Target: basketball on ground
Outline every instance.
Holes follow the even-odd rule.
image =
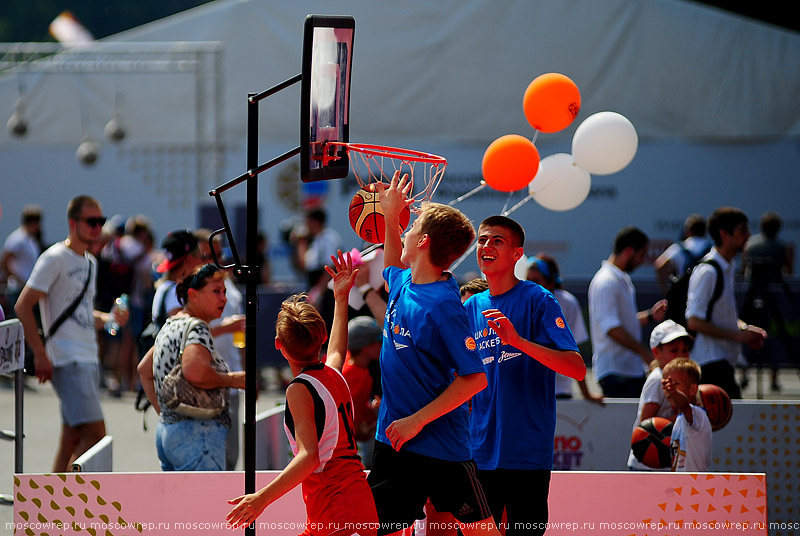
[[[385,226],[384,217],[379,200],[380,193],[368,191],[361,189],[354,196],[349,206],[349,221],[352,228],[363,240],[373,243],[383,243]],[[407,205],[400,213],[400,231],[404,231],[410,220],[410,209]]]
[[[656,469],[669,468],[672,464],[671,450],[670,446],[673,423],[664,417],[652,417],[642,421],[633,431],[631,439],[631,447],[634,455],[638,461],[649,467]]]
[[[719,430],[728,424],[732,416],[732,404],[729,396],[724,389],[716,385],[710,384],[700,384],[698,390],[697,402],[705,409],[713,431]]]

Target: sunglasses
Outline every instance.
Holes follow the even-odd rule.
[[[84,221],[91,227],[102,227],[106,223],[107,219],[104,217],[90,217],[88,218],[78,218],[78,221]]]

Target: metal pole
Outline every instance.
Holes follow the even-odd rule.
[[[22,367],[15,371],[15,410],[15,473],[19,474],[23,473],[23,441],[24,437],[23,420],[24,379]],[[24,341],[22,345],[24,355]]]
[[[223,192],[245,181],[247,182],[245,256],[246,264],[242,265],[237,257],[232,267],[245,283],[245,311],[246,315],[245,336],[245,360],[246,382],[245,386],[244,449],[245,493],[250,494],[256,492],[256,438],[255,430],[256,418],[257,380],[258,376],[256,348],[257,343],[256,317],[258,309],[258,266],[253,265],[257,256],[258,212],[258,177],[260,173],[300,153],[300,146],[262,165],[258,165],[258,102],[263,99],[301,80],[301,74],[296,76],[261,93],[248,93],[246,159],[246,173],[210,191],[209,195],[215,197],[225,227],[214,233],[225,231],[231,243],[232,251],[236,251],[230,227],[221,198]],[[244,532],[249,536],[255,536],[255,522]]]
[[[254,174],[247,179],[246,216],[246,266],[242,267],[246,285],[245,367],[246,371],[244,446],[245,493],[254,493],[256,489],[255,431],[257,387],[257,365],[256,346],[257,342],[256,319],[258,306],[257,281],[253,264],[257,256],[258,208],[258,175]],[[248,93],[246,166],[249,171],[258,166],[258,100],[254,100],[256,93]],[[249,536],[255,536],[255,522],[245,530]]]

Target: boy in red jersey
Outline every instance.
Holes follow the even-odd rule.
[[[306,301],[304,295],[296,295],[283,302],[276,324],[276,347],[287,360],[295,377],[286,390],[285,428],[295,456],[279,476],[258,492],[231,499],[228,503],[236,505],[226,517],[227,522],[237,526],[246,526],[252,523],[267,506],[301,483],[307,514],[307,527],[304,534],[318,536],[373,536],[377,533],[378,520],[371,491],[367,483],[357,449],[353,426],[353,411],[350,391],[341,371],[347,350],[347,318],[348,296],[356,276],[349,253],[345,256],[339,251],[338,258],[332,257],[334,268],[326,267],[334,282],[335,306],[326,363],[320,363],[320,350],[327,337],[325,322],[315,308]]]

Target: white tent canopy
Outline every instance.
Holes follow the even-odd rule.
[[[639,153],[629,169],[615,176],[594,179],[592,194],[585,204],[565,215],[538,211],[535,223],[542,245],[552,245],[566,273],[590,275],[607,252],[612,235],[624,224],[637,223],[653,237],[671,240],[688,212],[708,213],[721,203],[743,206],[754,219],[768,207],[794,217],[789,200],[798,198],[798,187],[785,178],[799,163],[793,143],[800,133],[800,34],[697,4],[675,0],[507,0],[311,1],[220,0],[105,39],[116,47],[167,42],[180,49],[181,42],[219,48],[204,75],[214,79],[212,99],[202,93],[193,75],[139,73],[111,76],[42,73],[23,75],[29,131],[20,139],[0,128],[0,160],[11,173],[42,182],[47,179],[30,173],[31,155],[47,150],[60,172],[78,181],[51,188],[53,212],[62,213],[66,197],[86,184],[116,194],[108,212],[156,212],[154,218],[161,234],[172,228],[192,225],[193,211],[208,189],[242,173],[247,92],[260,92],[300,73],[303,21],[308,13],[352,15],[356,20],[351,107],[351,141],[398,145],[443,154],[451,161],[443,184],[468,190],[479,182],[481,153],[492,140],[504,134],[535,135],[522,112],[522,95],[533,77],[555,71],[573,78],[581,92],[582,110],[573,125],[561,132],[537,137],[541,156],[558,151],[568,152],[572,134],[583,119],[600,110],[614,110],[632,120],[640,139]],[[259,133],[262,145],[277,152],[298,145],[299,86],[263,101]],[[87,170],[74,162],[74,151],[87,128],[99,139],[116,97],[128,134],[116,155],[104,153],[103,167]],[[187,146],[197,154],[206,153],[208,141],[221,153],[218,172],[198,183],[192,195],[182,197],[195,171],[174,173]],[[12,115],[21,78],[14,70],[0,75],[1,118]],[[120,161],[139,179],[145,160],[163,168],[152,187],[146,178],[107,186],[100,177],[121,174]],[[1,201],[8,216],[0,220],[0,233],[7,234],[15,224],[16,212],[30,199],[19,193],[3,193]],[[765,171],[778,182],[752,195],[748,178]],[[340,234],[353,238],[339,205],[348,201],[330,200]],[[600,222],[601,243],[586,244],[583,235],[587,222]],[[492,207],[465,205],[478,220],[485,210],[499,212],[505,198],[496,193]],[[262,225],[269,230],[290,213],[280,209],[263,217]],[[177,155],[143,155],[154,146],[172,147]],[[686,200],[680,191],[702,192],[702,197]],[[81,117],[95,118],[91,126],[81,126]],[[787,230],[800,239],[800,224]]]
[[[611,108],[627,116],[644,138],[698,138],[706,140],[742,141],[800,134],[800,35],[694,3],[671,0],[632,1],[628,0],[506,1],[462,0],[391,2],[362,2],[358,0],[273,2],[251,1],[222,1],[115,36],[117,41],[207,40],[225,42],[225,135],[243,135],[244,109],[237,98],[247,91],[258,91],[299,72],[301,49],[299,40],[304,15],[322,10],[356,17],[352,119],[354,132],[366,139],[396,136],[485,142],[507,132],[525,132],[530,129],[521,114],[521,94],[534,77],[545,72],[561,72],[572,78],[581,90],[585,115]],[[264,134],[277,137],[285,126],[296,123],[297,112],[291,107],[269,119],[275,127]]]
[[[610,108],[630,118],[642,138],[685,138],[720,141],[753,141],[800,134],[800,38],[798,34],[693,3],[673,0],[615,0],[507,1],[459,0],[391,2],[362,2],[357,0],[272,2],[253,0],[221,0],[114,36],[106,41],[125,42],[217,41],[223,44],[222,74],[224,90],[222,132],[227,143],[244,137],[246,92],[265,89],[300,72],[302,22],[307,13],[348,14],[357,19],[352,98],[352,132],[360,141],[394,138],[440,139],[482,143],[509,132],[527,134],[530,130],[521,112],[521,97],[527,84],[538,74],[557,71],[571,77],[582,91],[582,117]],[[149,107],[135,106],[135,114],[143,116],[152,132],[180,134],[174,123],[191,114],[163,114],[164,108],[180,112],[181,87],[161,92]],[[63,102],[49,94],[39,103],[30,96],[29,114],[49,118],[47,140],[73,143],[74,133],[61,133],[58,122],[76,122],[75,114],[63,114]],[[298,120],[297,106],[280,104],[265,112],[263,138],[294,141]],[[106,109],[115,92],[113,77],[107,77],[105,99],[100,88],[86,88]],[[123,80],[134,95],[137,83],[159,83],[143,75]],[[3,102],[13,107],[14,81],[6,81]],[[131,94],[120,104],[123,115],[132,115],[125,108]],[[8,134],[0,131],[0,143],[8,142]],[[34,89],[39,81],[31,79],[25,84]],[[295,94],[285,97],[287,103],[296,102]],[[31,131],[31,142],[40,134]]]

